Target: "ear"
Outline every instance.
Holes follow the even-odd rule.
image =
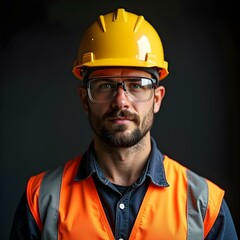
[[[86,88],[85,88],[81,86],[79,87],[78,88],[78,94],[80,98],[82,105],[83,109],[87,114],[88,112],[88,97]]]
[[[160,86],[156,88],[154,94],[154,113],[157,113],[160,109],[161,104],[165,94],[165,88],[162,86]]]

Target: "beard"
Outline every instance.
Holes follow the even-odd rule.
[[[89,122],[91,127],[93,131],[99,138],[101,140],[106,144],[111,147],[119,147],[124,148],[131,147],[139,143],[146,135],[150,130],[152,126],[154,118],[153,105],[148,112],[144,117],[141,124],[139,115],[128,112],[130,111],[125,110],[113,109],[109,112],[105,113],[101,119],[96,116],[90,109],[89,114]],[[112,118],[116,118],[118,117],[123,117],[130,119],[136,126],[132,131],[128,131],[127,126],[123,124],[112,124],[112,129],[109,129],[105,124],[104,126],[104,121]]]

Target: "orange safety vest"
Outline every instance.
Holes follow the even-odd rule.
[[[210,181],[199,176],[181,165],[175,161],[165,156],[163,161],[166,177],[170,187],[157,187],[152,182],[149,186],[140,208],[129,238],[131,240],[150,240],[161,239],[165,240],[180,239],[197,240],[204,239],[207,235],[212,227],[218,215],[224,194],[224,191]],[[79,157],[68,162],[61,168],[34,176],[29,179],[27,186],[27,200],[32,214],[42,234],[42,240],[69,240],[94,239],[114,240],[114,236],[110,227],[93,180],[91,176],[81,181],[75,181],[74,178],[77,173],[79,163],[81,158]]]

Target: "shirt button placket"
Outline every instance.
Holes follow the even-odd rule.
[[[123,210],[125,209],[125,204],[124,203],[120,203],[119,206],[120,209]],[[117,240],[124,240],[124,238],[120,238]]]

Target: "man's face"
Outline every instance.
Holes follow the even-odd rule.
[[[152,126],[155,113],[159,111],[160,105],[166,90],[161,86],[154,90],[151,98],[145,102],[138,102],[130,100],[121,86],[119,86],[117,93],[113,99],[105,103],[95,103],[89,100],[86,89],[81,88],[79,92],[85,110],[88,114],[89,122],[96,137],[97,137],[106,144],[113,147],[120,147],[122,148],[134,146],[148,134],[150,136],[149,132]],[[111,68],[107,69],[103,69],[92,72],[89,78],[104,76],[135,76],[151,78],[150,74],[144,71],[132,68]],[[121,79],[114,79],[114,81],[121,82]]]

